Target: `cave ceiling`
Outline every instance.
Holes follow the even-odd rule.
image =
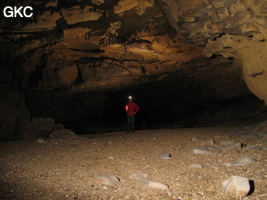
[[[1,57],[2,65],[12,69],[20,88],[28,97],[46,95],[51,96],[85,95],[95,91],[97,95],[102,91],[121,90],[125,88],[145,85],[143,93],[148,92],[149,88],[162,89],[154,85],[163,83],[163,87],[175,88],[178,93],[195,88],[200,88],[202,97],[215,98],[228,98],[244,96],[251,92],[267,103],[267,60],[266,56],[267,50],[266,38],[267,34],[267,4],[265,0],[194,0],[190,1],[182,0],[119,0],[115,1],[107,0],[20,0],[8,0],[3,5],[33,6],[34,13],[31,18],[7,18],[1,17]],[[0,78],[5,81],[6,75]]]

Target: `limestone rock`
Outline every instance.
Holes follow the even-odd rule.
[[[176,98],[165,98],[164,107],[168,105],[175,115],[194,107],[198,107],[205,102],[227,100],[246,96],[249,92],[240,74],[244,73],[244,78],[251,91],[261,99],[265,99],[266,87],[266,22],[265,5],[263,0],[240,2],[230,2],[226,0],[209,2],[197,0],[192,1],[158,0],[123,0],[113,1],[95,0],[91,1],[75,0],[69,2],[55,0],[39,1],[28,0],[27,2],[37,8],[33,18],[20,20],[2,18],[2,31],[6,36],[1,38],[1,60],[21,60],[20,64],[9,63],[16,78],[12,85],[20,86],[27,96],[27,105],[30,105],[32,114],[37,117],[48,116],[62,123],[81,119],[85,117],[95,117],[102,113],[108,100],[98,100],[93,97],[98,93],[105,99],[114,88],[120,93],[124,88],[145,85],[140,93],[145,94],[151,83],[159,81],[165,84],[155,84],[151,89],[151,97],[158,95],[158,90],[163,89],[166,96],[172,95]],[[21,6],[20,1],[8,0],[4,3],[10,3],[14,6]],[[90,95],[94,102],[85,103]],[[182,81],[173,85],[171,81],[178,79]],[[180,97],[185,91],[192,92],[189,96],[184,95]],[[197,124],[189,120],[189,127]],[[177,34],[170,28],[169,24],[176,30]],[[157,101],[155,106],[160,106],[161,102]],[[213,118],[211,122],[222,121]],[[196,94],[202,89],[201,95]],[[17,115],[12,109],[12,115]],[[198,96],[202,98],[195,101]],[[166,87],[170,85],[175,87]]]
[[[262,149],[258,146],[254,145],[249,145],[243,148],[246,150],[256,150],[260,151]]]
[[[0,97],[0,139],[15,139],[24,138],[23,133],[25,129],[28,125],[29,124],[31,119],[30,118],[31,116],[25,104],[24,96],[21,92],[11,89],[6,89],[1,88]],[[7,75],[6,76],[5,79],[8,79],[8,75],[3,72],[4,73],[0,75],[0,83],[3,79],[3,83],[9,83],[5,81],[3,76]]]
[[[40,139],[37,139],[37,143],[40,144],[46,143],[44,142],[46,141],[42,138],[38,138]]]
[[[118,14],[121,13],[122,13],[133,8],[135,8],[139,5],[139,1],[135,0],[120,0],[118,3],[118,5],[114,7],[114,12]]]
[[[29,24],[28,24],[22,29],[27,30],[33,30],[37,32],[38,31],[42,31],[40,30],[45,29],[50,30],[56,27],[56,21],[61,18],[60,13],[58,12],[51,12],[48,10],[46,10],[39,15],[38,20],[37,22],[33,22]]]
[[[209,140],[204,140],[200,142],[200,145],[214,145],[215,144],[215,140],[213,139],[207,139]]]
[[[167,17],[172,27],[189,40],[194,43],[205,47],[205,54],[209,57],[213,55],[221,55],[230,58],[239,58],[243,64],[243,77],[249,89],[259,98],[263,100],[267,103],[267,76],[265,72],[267,60],[266,56],[267,46],[266,40],[267,36],[266,25],[266,11],[264,11],[266,6],[266,0],[260,0],[256,2],[256,0],[231,2],[226,0],[220,1],[214,1],[211,3],[207,3],[204,1],[192,1],[189,3],[186,1],[179,2],[179,6],[175,0],[171,0],[166,3],[166,1],[160,0],[160,7]],[[248,12],[247,8],[251,8],[252,14]]]
[[[232,164],[227,162],[223,163],[222,164],[222,165],[228,167],[232,166]]]
[[[233,165],[249,165],[254,163],[257,161],[255,159],[248,157],[242,157],[244,158],[240,158],[233,161]]]
[[[93,3],[91,4],[100,5],[104,3],[104,0],[92,0],[91,2]]]
[[[49,118],[36,118],[38,119],[33,119],[32,122],[30,122],[25,130],[24,129],[23,135],[23,139],[34,139],[41,138],[45,139],[49,137],[49,134],[53,131],[56,126],[56,125],[53,119]]]
[[[69,24],[74,24],[82,22],[93,21],[97,20],[103,15],[97,12],[92,11],[93,8],[89,6],[86,6],[82,9],[81,9],[78,7],[73,7],[69,9],[63,9],[61,10],[64,18],[67,22]]]
[[[204,167],[200,164],[192,164],[188,167],[191,168],[195,169],[198,168],[202,168]]]
[[[235,143],[231,141],[224,141],[220,143],[220,147],[219,147],[223,153],[226,153],[232,151],[236,151],[241,150],[241,143]]]
[[[233,176],[229,178],[222,183],[222,186],[225,191],[225,192],[229,193],[243,197],[244,197],[248,194],[250,190],[250,186],[248,178],[244,177],[237,176]]]
[[[168,189],[168,185],[167,185],[163,183],[147,179],[143,179],[141,182],[144,186],[152,189],[159,189],[166,190]]]
[[[193,137],[191,139],[192,142],[196,142],[204,140],[203,139],[197,136]]]
[[[209,148],[203,147],[198,147],[194,149],[193,150],[194,154],[204,154],[213,155],[214,153],[209,150],[207,149]]]
[[[167,153],[163,153],[158,155],[157,154],[157,158],[164,159],[171,159],[171,154]]]
[[[145,179],[151,174],[147,173],[136,173],[129,176],[130,179],[139,180]]]
[[[110,185],[110,186],[118,184],[120,182],[119,178],[113,175],[95,175],[94,177],[96,184],[99,184]]]
[[[62,128],[61,129],[57,129],[53,130],[49,136],[49,139],[78,139],[79,137],[79,136],[75,134],[75,133],[68,129]]]

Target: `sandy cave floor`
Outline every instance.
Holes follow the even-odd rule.
[[[267,151],[251,150],[245,150],[222,153],[215,147],[220,141],[227,140],[241,142],[245,144],[253,144],[257,146],[266,145],[266,140],[255,140],[243,136],[251,132],[242,127],[218,127],[216,128],[203,128],[160,130],[145,130],[127,134],[84,135],[75,140],[48,140],[41,144],[36,141],[12,141],[0,142],[0,200],[24,200],[68,200],[72,199],[93,200],[155,200],[160,199],[164,200],[173,199],[212,199],[233,200],[242,198],[224,193],[221,183],[233,175],[247,177],[255,183],[252,193],[247,199],[267,199]],[[140,181],[129,179],[130,175],[144,172],[150,174],[149,179],[164,183],[169,186],[169,190],[152,189],[144,187]],[[196,147],[204,144],[200,142],[192,142],[191,137],[198,136],[204,139],[213,138],[216,143],[213,150],[214,155],[195,155],[192,150]],[[93,177],[100,174],[115,175],[120,179],[120,184],[113,186],[109,186],[98,184]],[[258,161],[248,166],[225,166],[221,164],[246,156],[254,158]],[[169,153],[173,156],[171,160],[161,159],[155,157],[162,153]],[[204,168],[196,169],[190,168],[190,164],[202,164]]]

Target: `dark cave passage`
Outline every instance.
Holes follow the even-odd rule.
[[[264,103],[257,98],[252,94],[245,97],[213,101],[199,98],[196,102],[192,99],[188,101],[182,97],[178,97],[170,93],[163,96],[162,93],[158,93],[156,92],[149,94],[137,88],[132,88],[127,91],[114,92],[114,93],[110,95],[101,114],[94,117],[83,117],[76,121],[64,123],[64,126],[72,130],[77,134],[95,134],[122,131],[127,131],[127,116],[125,110],[125,106],[128,101],[128,96],[132,95],[135,103],[141,108],[136,116],[136,130],[159,129],[190,128],[199,127],[217,126],[230,125],[245,124],[247,125],[263,121],[267,118],[267,109]]]

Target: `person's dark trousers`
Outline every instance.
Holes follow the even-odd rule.
[[[127,115],[128,127],[128,132],[132,132],[130,131],[134,132],[135,130],[135,115]]]

